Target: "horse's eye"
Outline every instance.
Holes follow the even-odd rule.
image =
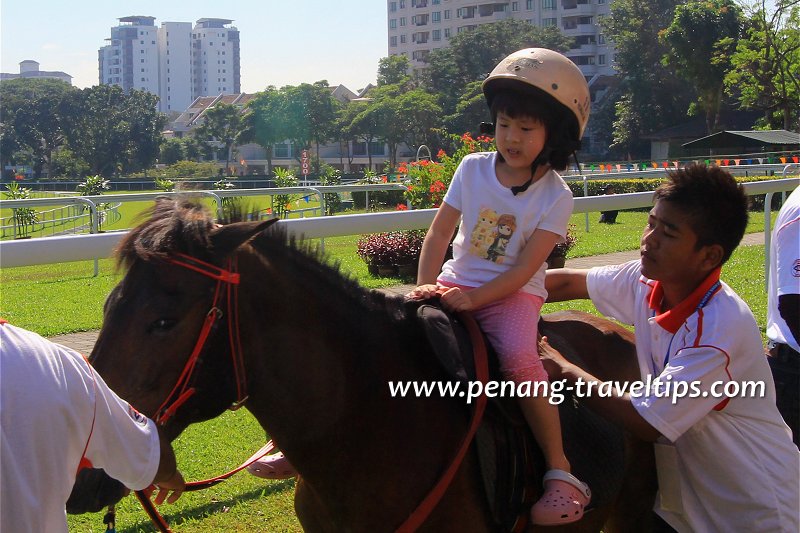
[[[157,332],[164,332],[170,330],[176,324],[176,320],[172,319],[164,318],[156,320],[148,327],[148,333]]]

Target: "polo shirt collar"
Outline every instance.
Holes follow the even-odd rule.
[[[670,333],[676,333],[681,326],[686,320],[690,316],[695,312],[705,298],[706,302],[710,296],[709,292],[715,284],[719,282],[721,271],[721,266],[710,273],[706,279],[688,296],[677,305],[667,311],[654,316],[656,323]],[[663,287],[660,281],[654,281],[648,304],[655,313],[659,313],[663,296]]]

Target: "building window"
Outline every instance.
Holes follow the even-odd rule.
[[[598,55],[598,64],[601,65],[605,65],[606,63],[606,56],[605,54],[602,54]]]
[[[512,2],[511,5],[511,10],[512,12],[516,12],[519,11],[519,2]]]
[[[542,26],[544,27],[557,26],[557,18],[553,17],[554,18],[544,18],[542,21]]]
[[[440,5],[440,0],[432,0],[432,5]]]
[[[432,12],[432,22],[435,23],[440,23],[441,21],[441,12],[435,11],[437,12]]]
[[[397,27],[397,20],[395,19],[390,19],[389,24],[390,29],[396,29]]]
[[[406,42],[406,35],[404,34],[402,35],[400,35],[400,42],[401,44],[405,44]]]
[[[405,8],[405,0],[400,0],[399,6],[401,10]]]
[[[602,45],[603,44],[605,44],[605,38],[603,34],[599,34],[598,37],[598,43]]]
[[[389,5],[389,11],[393,13],[394,12],[396,12],[397,8],[397,3],[395,2],[390,2]]]
[[[445,10],[444,13],[444,18],[445,20],[449,20],[451,17],[451,10]]]
[[[556,0],[542,0],[542,9],[547,10],[557,9],[556,8]]]
[[[397,46],[397,37],[395,36],[391,36],[389,39],[390,46],[395,47]]]
[[[432,40],[435,41],[440,41],[441,39],[441,30],[437,29],[433,30],[432,31]]]
[[[445,28],[444,33],[444,37],[446,38],[450,38],[451,34],[451,29],[449,28]]]
[[[400,20],[400,27],[402,27],[406,26],[406,19],[405,17],[401,17]]]

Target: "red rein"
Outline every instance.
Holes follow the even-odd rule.
[[[224,316],[220,306],[224,293],[226,300],[230,349],[237,389],[237,399],[231,406],[232,411],[238,408],[247,400],[247,385],[239,332],[238,313],[238,286],[241,278],[236,269],[236,263],[232,258],[227,261],[227,270],[187,255],[179,253],[169,260],[169,263],[189,269],[216,280],[217,284],[212,305],[207,314],[195,345],[176,384],[157,411],[154,418],[159,425],[163,425],[174,415],[178,408],[190,398],[196,391],[190,386],[196,365],[215,323]]]

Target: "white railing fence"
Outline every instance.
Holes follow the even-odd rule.
[[[50,237],[13,241],[0,242],[0,268],[4,268],[96,259],[110,257],[125,231],[83,235]],[[332,216],[285,220],[279,222],[291,233],[307,239],[350,235],[399,230],[427,228],[435,216],[436,209],[427,209],[364,214]],[[652,205],[653,192],[643,192],[575,198],[574,213],[583,213],[647,207]],[[747,195],[768,194],[765,204],[765,241],[769,246],[770,220],[770,202],[772,194],[792,190],[800,184],[800,179],[796,178],[783,179],[748,183],[744,184]],[[245,191],[229,190],[206,193],[220,197],[231,196],[243,196]],[[336,192],[334,188],[316,187],[321,197],[323,192]],[[387,190],[376,185],[368,190]],[[37,202],[38,200],[18,200],[13,202]],[[106,201],[110,200],[110,195],[98,197]],[[126,197],[138,197],[143,195],[118,195]],[[72,198],[63,198],[59,200],[79,201]],[[255,191],[248,191],[253,195],[259,193]],[[146,195],[150,198],[158,195]]]

